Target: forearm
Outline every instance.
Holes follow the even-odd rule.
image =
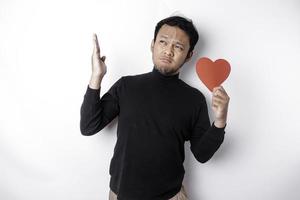
[[[81,106],[80,113],[80,128],[83,135],[91,135],[95,133],[99,122],[98,119],[101,119],[101,113],[102,111],[100,103],[100,89],[92,89],[89,85],[88,87],[83,102]]]
[[[91,85],[88,86],[81,108],[81,114],[80,125],[81,131],[83,135],[91,135],[96,133],[103,129],[106,125],[112,121],[119,113],[119,103],[118,96],[119,98],[118,92],[122,84],[121,82],[121,78],[100,98],[100,86],[102,78],[96,78],[92,76],[91,79]],[[98,85],[98,89],[93,89],[92,87],[97,88]]]
[[[213,123],[209,129],[205,132],[201,138],[191,138],[191,149],[195,157],[199,162],[203,163],[209,160],[214,154],[218,149],[223,142],[225,133],[224,128],[220,128],[216,127]]]

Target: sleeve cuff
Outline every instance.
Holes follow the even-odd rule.
[[[87,87],[86,93],[85,95],[87,99],[91,99],[95,100],[100,99],[100,90],[101,86],[99,89],[93,89],[89,87],[89,84]]]
[[[227,126],[227,122],[224,127],[220,128],[216,127],[214,124],[214,122],[213,122],[210,129],[211,129],[212,136],[213,135],[220,136],[225,134],[225,127]]]
[[[214,121],[212,124],[212,126],[213,128],[223,130],[226,128],[227,124],[227,122],[224,127],[220,128],[215,126],[214,122],[215,123]]]

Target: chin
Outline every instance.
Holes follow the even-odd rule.
[[[158,70],[159,71],[163,74],[166,75],[172,75],[176,73],[177,73],[178,69],[179,68],[173,68],[169,66],[161,65],[156,67]]]

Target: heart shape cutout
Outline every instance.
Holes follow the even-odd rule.
[[[231,69],[229,62],[228,62],[224,59],[218,59],[214,62],[208,58],[206,57],[202,57],[197,61],[196,66],[196,71],[199,78],[210,91],[213,91],[213,88],[221,85],[228,77],[230,73]]]

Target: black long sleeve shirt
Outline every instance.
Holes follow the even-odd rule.
[[[210,125],[206,101],[204,95],[198,90],[190,86],[180,79],[178,74],[170,76],[166,76],[160,73],[157,69],[153,68],[151,72],[137,75],[123,76],[100,98],[100,89],[95,90],[88,87],[81,108],[81,114],[80,127],[82,135],[92,135],[100,131],[118,115],[117,140],[109,171],[111,176],[110,183],[110,189],[117,194],[119,200],[165,200],[170,198],[180,191],[185,172],[183,164],[185,158],[184,151],[184,141],[190,141],[190,149],[197,160],[202,163],[210,159],[220,146],[224,139],[225,128],[218,128],[214,126],[214,122]]]

